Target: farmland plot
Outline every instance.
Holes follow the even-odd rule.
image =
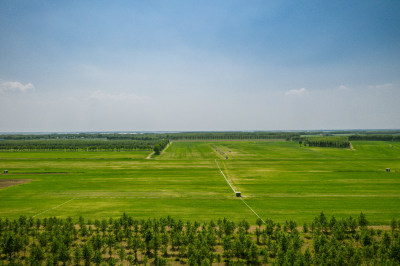
[[[146,159],[149,153],[145,151],[97,152],[0,152],[0,169],[7,169],[10,173],[0,175],[0,179],[28,179],[32,182],[0,189],[0,216],[14,218],[22,215],[41,217],[49,216],[72,217],[84,216],[89,218],[118,217],[124,212],[136,218],[141,219],[171,215],[178,218],[198,220],[207,220],[225,217],[235,221],[257,219],[254,214],[232,191],[217,167],[216,160],[234,188],[242,192],[243,198],[262,218],[271,218],[277,222],[295,218],[297,222],[310,221],[322,211],[337,217],[357,216],[361,211],[367,214],[372,223],[388,223],[391,219],[400,217],[400,144],[393,142],[352,142],[354,149],[304,147],[294,142],[245,141],[173,142],[162,154],[151,159]],[[385,168],[391,168],[391,172],[385,172]]]

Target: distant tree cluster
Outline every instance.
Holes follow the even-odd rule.
[[[164,148],[168,145],[169,141],[168,139],[165,139],[161,141],[155,145],[153,150],[155,155],[159,155]]]
[[[268,220],[264,224],[259,218],[256,222],[257,226],[252,226],[245,220],[237,223],[224,219],[206,222],[196,222],[177,220],[170,217],[158,219],[137,220],[125,214],[117,219],[87,220],[81,217],[76,224],[71,218],[64,219],[54,218],[35,219],[22,216],[18,220],[0,219],[0,263],[12,265],[58,265],[62,264],[87,265],[147,264],[160,265],[175,263],[194,265],[210,265],[214,263],[224,263],[228,265],[260,265],[264,264],[281,265],[400,265],[400,242],[399,221],[392,219],[391,229],[382,230],[369,227],[367,219],[363,213],[356,219],[352,218],[340,219],[330,218],[321,213],[311,224],[300,226],[291,220],[281,224]]]
[[[67,139],[80,139],[125,140],[159,140],[163,139],[178,140],[218,140],[241,139],[284,139],[289,140],[293,138],[297,138],[305,132],[271,132],[258,131],[254,132],[191,132],[157,133],[69,133],[61,134],[57,133],[49,134],[6,134],[0,135],[0,139],[9,140],[20,140]]]
[[[106,137],[109,139],[127,139],[150,138],[154,138],[174,140],[236,140],[241,139],[245,140],[247,139],[252,140],[275,139],[279,139],[290,140],[293,138],[299,137],[301,133],[295,132],[232,132],[182,132],[178,133],[163,133],[135,134],[126,134],[110,135]]]
[[[349,140],[353,141],[354,140],[374,141],[400,141],[400,135],[396,135],[380,134],[371,134],[363,135],[355,134],[357,135],[353,135],[349,136]]]
[[[0,150],[26,151],[39,150],[43,150],[47,151],[58,150],[81,151],[119,151],[142,150],[149,150],[153,149],[155,145],[159,144],[159,140],[144,141],[122,140],[103,140],[81,139],[69,140],[71,139],[49,139],[47,140],[4,140],[0,141]]]
[[[318,147],[324,147],[345,148],[349,148],[350,146],[350,142],[348,137],[311,137],[307,138],[304,138],[301,142],[305,145],[303,146]]]

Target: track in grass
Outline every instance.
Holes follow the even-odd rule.
[[[60,204],[49,209],[36,214],[32,216],[33,218],[40,215],[45,213],[51,210],[53,210],[66,204],[76,199],[77,198],[73,198],[69,200]]]
[[[221,169],[216,159],[215,158],[215,163],[216,163],[219,170],[226,181],[231,188],[232,190],[235,194],[235,196],[237,191],[235,191],[235,190],[225,175]]]
[[[216,165],[217,163],[218,168],[228,184],[231,188],[235,194],[235,197],[238,191],[235,191],[235,190],[223,172],[220,167],[216,159],[215,158]],[[263,222],[265,225],[265,221],[250,207],[245,201],[242,197],[241,195],[240,197],[239,197],[242,202]]]

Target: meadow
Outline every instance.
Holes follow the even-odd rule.
[[[0,152],[0,171],[7,169],[9,174],[1,174],[0,179],[31,179],[31,182],[0,189],[0,217],[17,218],[21,215],[37,218],[42,218],[51,216],[96,219],[121,216],[123,212],[137,219],[157,218],[169,216],[187,220],[207,221],[225,217],[233,221],[255,221],[257,217],[233,192],[219,171],[216,160],[234,188],[241,192],[246,203],[263,218],[281,222],[292,219],[299,223],[310,222],[321,212],[338,217],[358,216],[361,211],[366,214],[371,224],[389,224],[392,218],[400,219],[400,143],[381,141],[352,141],[353,149],[310,147],[300,146],[298,142],[282,141],[173,141],[162,154],[148,159],[149,151],[21,151],[17,152],[7,151]],[[385,168],[391,168],[391,172],[386,172]]]

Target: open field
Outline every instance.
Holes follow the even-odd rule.
[[[114,152],[69,152],[59,151],[43,152],[0,152],[0,170],[8,169],[9,173],[0,175],[0,179],[32,179],[32,182],[0,189],[0,216],[14,218],[24,215],[39,217],[54,216],[75,218],[81,215],[88,218],[118,217],[124,212],[136,218],[163,217],[168,216],[192,220],[207,220],[225,217],[235,221],[244,219],[255,221],[256,217],[234,194],[219,171],[215,162],[216,158],[235,189],[241,191],[245,200],[261,217],[281,221],[293,219],[300,223],[304,221],[309,222],[322,211],[329,215],[340,217],[357,216],[362,210],[373,224],[388,224],[392,218],[400,219],[400,142],[353,141],[354,150],[330,148],[300,147],[297,142],[257,141],[202,141],[198,142],[174,142],[159,156],[154,159],[146,159],[150,151]],[[228,161],[216,148],[228,155]],[[392,168],[390,173],[385,172],[385,168]]]

